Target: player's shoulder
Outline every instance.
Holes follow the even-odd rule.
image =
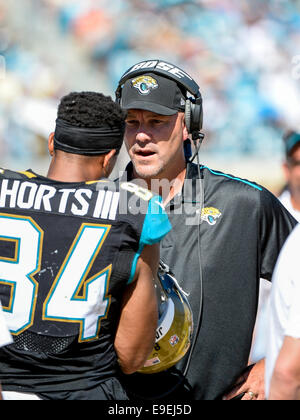
[[[4,168],[0,168],[0,179],[29,179],[34,177],[35,176],[32,172],[26,171],[16,171]]]
[[[138,199],[140,199],[142,202],[149,203],[150,201],[154,196],[154,194],[146,187],[148,186],[141,186],[140,184],[133,182],[119,180],[114,182],[118,185],[119,190],[125,195],[134,196]]]
[[[127,212],[122,215],[124,220],[130,223],[138,229],[141,229],[141,242],[150,245],[159,241],[171,230],[171,226],[161,198],[160,196],[154,194],[144,186],[134,182],[123,182],[121,181],[119,185],[121,201],[120,209],[123,201],[125,201],[125,206],[122,208]]]
[[[31,170],[17,171],[9,169],[4,168],[0,168],[0,179],[4,179],[23,180],[27,180],[37,178],[37,175]]]

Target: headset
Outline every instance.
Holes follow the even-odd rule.
[[[150,72],[170,79],[176,82],[185,92],[186,97],[185,108],[185,121],[188,132],[192,136],[193,140],[203,139],[204,137],[202,133],[200,133],[203,125],[203,113],[202,98],[198,84],[188,74],[178,67],[170,63],[159,60],[149,60],[140,62],[129,68],[123,75],[120,80],[115,94],[117,103],[121,104],[122,96],[122,90],[123,86],[128,79]],[[192,97],[187,97],[188,92],[194,96]]]

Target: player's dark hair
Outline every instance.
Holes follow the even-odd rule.
[[[71,124],[76,127],[85,128],[96,128],[104,126],[117,127],[123,128],[126,114],[116,102],[114,102],[110,96],[106,96],[101,93],[93,92],[72,92],[62,98],[58,108],[58,112],[57,117]]]
[[[107,153],[111,150],[115,149],[118,153],[122,146],[125,128],[125,123],[126,113],[121,109],[120,105],[113,101],[111,97],[95,92],[72,92],[62,98],[58,108],[55,132],[54,135],[54,146],[55,150],[60,150],[69,153],[90,156],[96,156]]]

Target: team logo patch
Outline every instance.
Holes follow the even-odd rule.
[[[138,90],[140,94],[144,95],[148,95],[151,91],[158,88],[158,83],[153,77],[149,76],[141,76],[132,80],[132,86]]]
[[[220,217],[222,216],[222,214],[218,209],[211,207],[207,208],[204,208],[202,211],[201,218],[202,220],[207,222],[210,225],[215,225]]]

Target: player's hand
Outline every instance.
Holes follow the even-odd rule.
[[[223,400],[239,399],[242,400],[265,400],[265,387],[264,383],[265,367],[265,360],[261,360],[261,361],[254,365],[249,366],[246,370],[240,377],[237,381],[233,389],[227,394],[223,398]]]

